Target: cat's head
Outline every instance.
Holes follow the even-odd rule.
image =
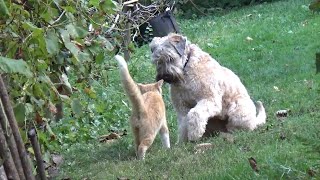
[[[162,79],[156,82],[157,83],[144,84],[138,83],[138,86],[142,94],[143,94],[147,92],[153,91],[154,92],[160,92],[158,93],[162,94],[162,89],[161,89],[163,84],[163,80]]]

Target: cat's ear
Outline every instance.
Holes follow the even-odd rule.
[[[142,93],[143,89],[144,89],[144,85],[140,83],[136,83],[137,86],[141,93]]]
[[[157,87],[160,88],[162,87],[164,81],[163,80],[163,79],[159,80],[157,83]]]

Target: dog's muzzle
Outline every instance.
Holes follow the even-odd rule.
[[[158,81],[162,79],[166,82],[170,84],[173,83],[175,83],[179,81],[179,78],[176,77],[170,74],[157,74],[156,79]]]

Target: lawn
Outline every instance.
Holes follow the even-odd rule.
[[[136,161],[131,132],[114,143],[101,143],[97,141],[75,144],[62,152],[65,159],[60,178],[67,177],[74,179],[115,179],[119,178],[140,179],[307,179],[311,178],[320,179],[320,85],[320,74],[316,75],[315,53],[320,51],[320,14],[312,13],[308,8],[309,0],[284,0],[234,10],[192,20],[178,19],[182,32],[192,42],[197,44],[205,51],[211,54],[218,62],[234,71],[244,83],[253,99],[262,101],[267,111],[267,123],[253,132],[241,131],[234,132],[232,142],[220,136],[205,139],[200,142],[210,142],[215,146],[201,153],[195,153],[194,149],[195,143],[189,143],[176,145],[177,137],[177,129],[176,116],[169,98],[168,85],[164,87],[164,96],[167,108],[167,118],[169,122],[172,147],[169,151],[162,149],[159,137],[154,143],[144,161]],[[153,82],[155,78],[155,70],[150,60],[150,54],[148,46],[144,46],[135,52],[129,64],[130,71],[138,82]],[[106,93],[111,89],[122,95],[118,102],[128,102],[120,85],[117,68],[109,72],[109,83],[110,87],[106,87]],[[130,129],[127,122],[129,107],[122,105],[124,113],[121,119],[126,129]],[[277,110],[290,109],[288,117],[283,119],[278,119],[275,115]],[[248,158],[255,158],[259,172],[255,172],[249,164]]]

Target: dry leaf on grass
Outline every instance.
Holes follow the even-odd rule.
[[[200,143],[202,144],[198,144],[194,147],[195,153],[195,154],[202,153],[207,150],[211,149],[215,146],[213,144],[209,143]]]
[[[307,169],[307,173],[310,177],[314,177],[316,175],[316,171],[314,169],[310,168]]]
[[[118,139],[122,137],[118,134],[114,132],[113,132],[108,135],[103,135],[99,137],[99,142],[103,143],[101,142],[105,142],[109,143],[112,142],[116,139]]]
[[[117,177],[117,180],[129,180],[129,178],[125,177]]]
[[[284,132],[281,132],[280,134],[280,138],[281,140],[285,140],[286,138],[286,136]]]
[[[61,155],[57,154],[52,154],[52,160],[55,166],[58,166],[62,165],[63,161],[63,157]]]
[[[127,135],[127,131],[125,130],[122,132],[111,132],[111,133],[107,135],[103,135],[99,137],[99,142],[104,143],[102,142],[106,143],[110,143],[115,141],[114,140],[121,138],[123,136]]]
[[[246,37],[247,42],[248,41],[252,41],[253,39],[252,38],[248,36],[249,37]]]
[[[273,86],[273,87],[275,91],[280,91],[280,90],[277,86]]]
[[[47,163],[46,164],[46,169],[50,178],[54,178],[58,176],[60,173],[60,167],[63,163],[64,159],[63,161],[63,156],[58,154],[51,154],[51,161]]]
[[[251,167],[255,172],[259,172],[258,166],[257,165],[257,161],[252,157],[250,157],[249,159],[248,157],[249,163]]]
[[[282,120],[288,117],[290,111],[291,113],[291,110],[289,109],[285,109],[283,110],[279,110],[275,113],[276,117],[280,120]]]

